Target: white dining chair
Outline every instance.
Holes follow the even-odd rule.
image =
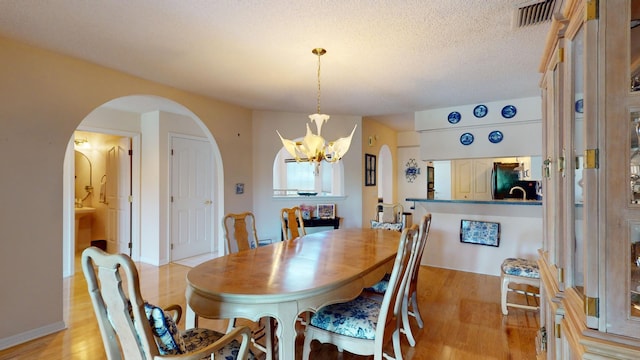
[[[329,305],[321,308],[309,318],[309,322],[305,328],[305,338],[303,348],[303,359],[309,359],[312,340],[317,340],[323,343],[335,344],[340,352],[345,351],[359,355],[373,355],[374,360],[380,360],[384,358],[402,359],[402,354],[400,346],[401,310],[404,294],[403,290],[409,280],[409,263],[411,255],[418,243],[419,227],[415,225],[402,232],[392,272],[389,279],[388,288],[381,301],[377,298],[362,295],[351,301]],[[383,353],[383,347],[391,338],[393,345],[393,355]]]
[[[291,208],[285,208],[281,209],[281,223],[283,240],[287,240],[294,239],[306,235],[306,232],[302,215],[302,210],[298,207]]]
[[[426,245],[430,228],[432,216],[431,213],[428,213],[421,218],[419,225],[419,230],[418,243],[410,259],[409,279],[404,290],[404,297],[402,307],[402,323],[401,332],[405,335],[410,346],[414,347],[416,342],[410,325],[409,316],[415,318],[419,328],[423,328],[424,324],[419,310],[417,298],[417,292],[418,276],[422,259]],[[374,286],[365,289],[365,292],[381,294],[385,293],[388,287],[389,278],[388,275]]]
[[[154,359],[195,360],[205,358],[221,357],[227,359],[255,359],[249,349],[251,330],[245,326],[235,328],[226,334],[203,328],[196,328],[179,331],[176,325],[182,313],[182,308],[176,304],[164,309],[145,302],[140,292],[139,277],[134,263],[129,256],[122,254],[109,254],[96,247],[89,247],[83,251],[81,261],[92,303],[102,337],[106,355],[108,360],[135,360]],[[97,359],[101,354],[94,354]]]
[[[257,248],[259,245],[255,223],[255,215],[251,212],[245,212],[241,213],[227,213],[223,219],[223,227],[226,240],[227,252],[230,254]],[[266,354],[266,360],[271,360],[274,356],[274,347],[275,339],[274,337],[276,326],[275,320],[269,317],[263,317],[257,323],[258,326],[253,330],[251,339],[253,346]],[[236,318],[229,319],[228,331],[232,330],[236,324]],[[260,341],[264,338],[264,346]]]

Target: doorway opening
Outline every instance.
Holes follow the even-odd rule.
[[[171,214],[171,173],[170,157],[171,143],[169,133],[185,134],[204,142],[210,153],[211,175],[205,185],[210,191],[209,208],[210,236],[206,252],[219,252],[224,249],[222,229],[215,220],[224,210],[223,175],[221,156],[213,135],[197,116],[185,107],[170,100],[153,96],[130,96],[109,101],[93,111],[78,125],[79,136],[92,137],[97,145],[103,137],[127,142],[131,145],[130,178],[130,189],[122,192],[109,186],[116,183],[117,177],[106,174],[106,163],[122,156],[128,149],[112,147],[112,152],[102,149],[88,153],[92,163],[91,194],[77,194],[75,187],[75,136],[71,136],[64,162],[63,196],[64,223],[63,232],[63,277],[71,276],[76,272],[75,256],[94,240],[107,240],[107,251],[130,253],[133,259],[155,265],[162,265],[174,260],[172,253],[172,230],[176,223]],[[91,225],[91,235],[78,245],[76,241],[76,205],[79,197],[84,208],[95,208],[95,213],[112,214],[96,220],[98,227],[95,234]],[[78,236],[87,236],[87,231],[80,223]],[[128,232],[130,240],[120,241]],[[141,136],[145,136],[145,144],[141,142]],[[125,249],[115,244],[126,244]],[[120,202],[120,207],[110,205]],[[119,199],[110,196],[121,195]]]
[[[395,174],[391,152],[387,144],[383,144],[380,149],[378,156],[378,170],[377,174],[378,190],[378,200],[384,203],[393,203],[393,178]]]

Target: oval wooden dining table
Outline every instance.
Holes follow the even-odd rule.
[[[399,231],[350,228],[313,233],[302,237],[228,255],[210,260],[195,267],[188,272],[186,293],[187,307],[187,328],[196,326],[196,316],[213,319],[244,318],[256,321],[262,317],[269,316],[277,319],[279,325],[276,332],[279,340],[279,360],[293,360],[295,356],[296,320],[299,314],[306,311],[314,311],[328,304],[347,301],[357,297],[363,288],[373,285],[392,269],[400,237]]]

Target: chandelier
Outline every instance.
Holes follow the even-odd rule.
[[[316,167],[316,175],[318,172],[318,167],[323,160],[332,163],[339,161],[346,153],[350,146],[351,140],[357,127],[357,123],[349,136],[340,138],[334,141],[327,142],[321,135],[321,130],[323,123],[329,120],[330,116],[325,114],[320,114],[320,96],[321,92],[320,79],[320,57],[326,53],[326,50],[322,48],[316,48],[311,51],[318,57],[317,82],[318,86],[317,97],[317,113],[309,115],[309,119],[316,124],[317,134],[312,133],[308,122],[306,125],[306,134],[301,141],[295,141],[286,139],[276,130],[285,148],[297,162],[306,162],[315,163]]]

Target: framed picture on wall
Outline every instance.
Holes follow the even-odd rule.
[[[365,154],[365,174],[364,172],[365,180],[365,186],[376,186],[376,156],[371,154]]]
[[[483,245],[498,247],[500,238],[500,223],[483,221],[469,220],[462,219],[460,229],[460,242]]]

